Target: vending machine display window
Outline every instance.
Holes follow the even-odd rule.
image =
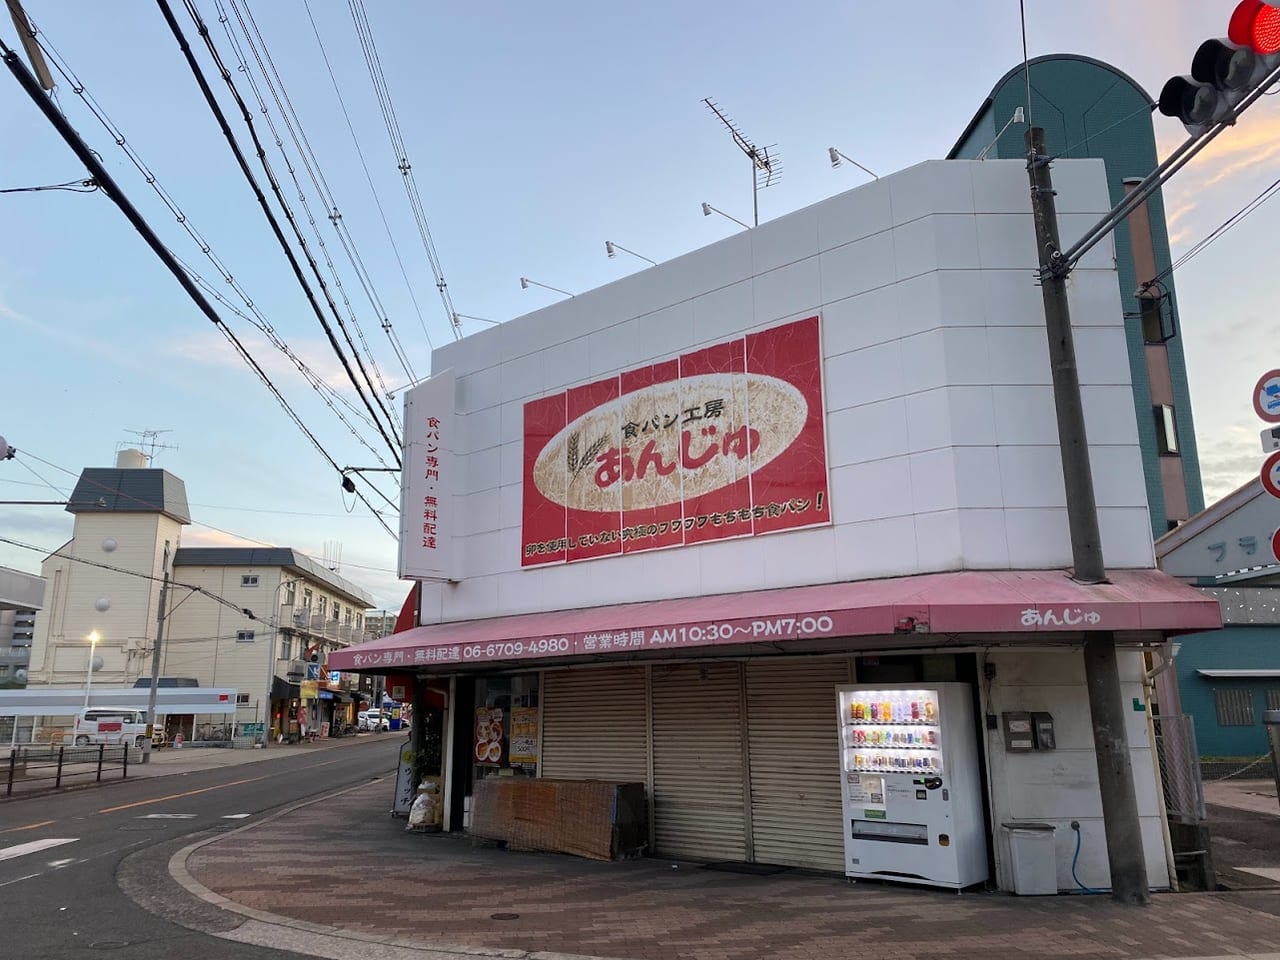
[[[845,825],[846,872],[849,876],[904,880],[960,889],[987,880],[986,836],[970,686],[946,682],[925,688],[910,684],[837,687],[837,703],[841,750],[842,799]]]

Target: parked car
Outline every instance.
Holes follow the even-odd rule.
[[[73,741],[78,746],[102,743],[116,744],[130,743],[141,748],[146,739],[146,712],[130,708],[114,708],[104,707],[84,709],[77,715],[74,722]]]
[[[358,713],[358,726],[360,730],[377,731],[385,731],[390,729],[390,719],[379,710],[374,709],[366,711]]]

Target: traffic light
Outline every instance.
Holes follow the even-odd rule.
[[[1160,94],[1158,105],[1161,114],[1179,119],[1192,135],[1199,136],[1223,119],[1280,64],[1280,7],[1257,0],[1242,0],[1234,10],[1229,22],[1227,37],[1208,40],[1201,44],[1193,57],[1190,75],[1176,76],[1167,81]]]

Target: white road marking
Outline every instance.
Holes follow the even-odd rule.
[[[27,879],[31,879],[43,875],[39,873],[22,876],[9,881],[0,882],[0,887],[23,881]]]
[[[0,849],[0,862],[77,841],[80,838],[48,838]]]
[[[251,816],[251,814],[245,813],[241,813],[239,814],[226,815],[222,818],[225,819],[236,820],[245,819]]]
[[[177,820],[196,818],[197,814],[182,814],[156,813],[137,817],[137,819]]]
[[[75,862],[75,858],[67,858],[48,862],[47,865],[52,868],[58,868],[66,865]]]
[[[1239,867],[1235,869],[1267,879],[1275,881],[1280,881],[1280,868],[1268,867],[1259,867],[1255,868],[1243,867]]]

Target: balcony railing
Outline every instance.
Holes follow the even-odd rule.
[[[363,631],[357,629],[354,624],[334,619],[327,615],[322,615],[307,608],[294,604],[282,604],[278,621],[281,629],[287,629],[319,639],[335,640],[347,644],[364,641]]]

